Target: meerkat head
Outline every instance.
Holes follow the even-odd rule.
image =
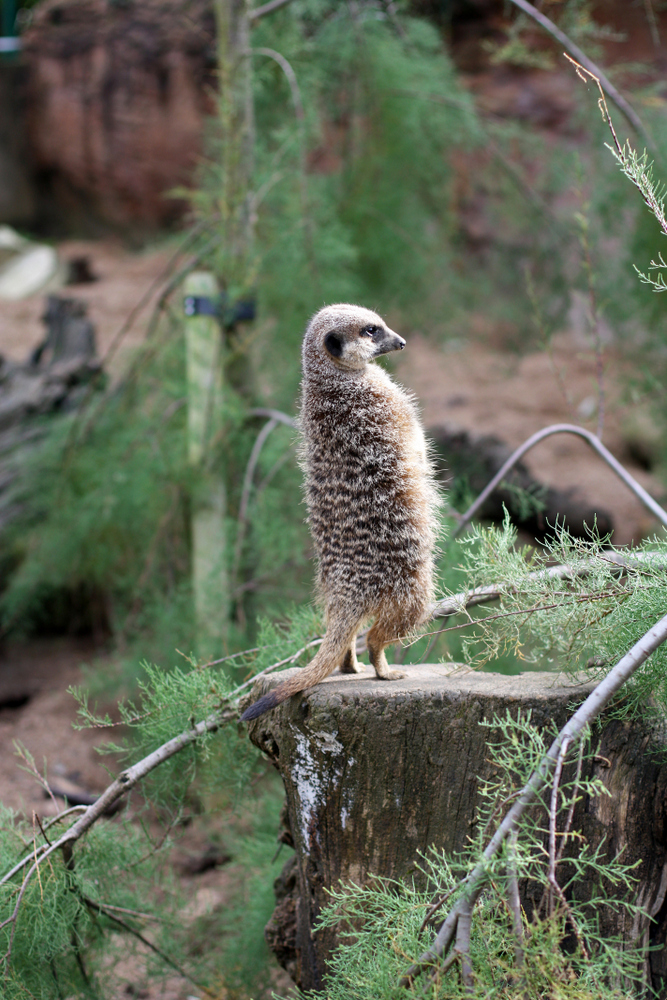
[[[405,347],[406,341],[388,327],[377,313],[362,307],[348,304],[338,304],[325,307],[314,316],[305,332],[304,345],[313,348],[337,367],[350,370],[361,369],[376,357]]]

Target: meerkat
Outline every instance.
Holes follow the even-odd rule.
[[[344,673],[360,672],[355,650],[357,633],[366,621],[375,620],[366,638],[370,661],[379,679],[392,681],[405,675],[388,667],[385,648],[429,619],[433,600],[433,566],[439,499],[415,400],[373,361],[381,355],[405,348],[406,341],[390,329],[376,313],[356,305],[342,304],[322,308],[309,323],[303,340],[301,401],[299,421],[308,521],[316,551],[318,592],[326,612],[326,634],[312,663],[251,705],[240,718],[253,720],[299,692],[314,686],[338,668]]]

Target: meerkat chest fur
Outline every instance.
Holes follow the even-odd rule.
[[[432,599],[432,556],[435,543],[435,511],[438,501],[422,427],[414,401],[372,358],[405,345],[404,341],[386,327],[376,314],[355,307],[329,307],[327,311],[346,309],[343,317],[318,314],[308,329],[304,343],[300,424],[308,517],[318,560],[320,593],[325,601],[356,602],[369,615],[375,614],[380,604],[389,599],[403,603],[419,598],[426,606]],[[362,332],[369,326],[373,329],[372,337]]]

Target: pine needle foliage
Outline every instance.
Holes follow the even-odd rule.
[[[59,854],[52,855],[23,891],[15,921],[11,920],[22,890],[22,874],[2,886],[0,898],[0,946],[3,957],[3,996],[9,1000],[23,1000],[30,997],[58,1000],[64,996],[101,997],[92,974],[100,962],[101,950],[108,955],[109,931],[119,930],[120,919],[141,932],[147,919],[160,917],[155,893],[158,863],[154,852],[147,855],[145,839],[131,824],[103,822],[95,826],[85,841],[76,845],[68,862]],[[0,816],[0,862],[3,872],[24,855],[29,838],[36,831],[27,823],[3,807]],[[46,825],[49,838],[57,837],[71,819]],[[174,892],[164,872],[160,874],[162,892]],[[124,948],[131,947],[131,942],[126,940]]]
[[[665,204],[667,193],[666,187],[654,178],[653,164],[649,159],[646,149],[640,156],[627,140],[622,147],[620,145],[615,148],[609,145],[607,147],[619,163],[622,174],[630,180],[639,191],[649,211],[658,222],[662,235],[667,236],[667,218]],[[649,271],[658,271],[655,278],[635,268],[641,282],[652,287],[654,292],[661,292],[667,290],[667,285],[662,271],[667,268],[661,252],[657,254],[658,261],[650,260]]]
[[[60,418],[24,468],[14,500],[23,507],[21,516],[5,531],[2,541],[15,567],[0,598],[0,618],[5,631],[17,633],[53,629],[95,631],[100,639],[110,635],[125,654],[129,676],[136,672],[137,652],[170,665],[179,659],[174,649],[191,650],[196,644],[191,588],[190,511],[202,484],[187,459],[185,348],[180,316],[177,323],[165,317],[154,336],[140,349],[126,381],[98,400],[85,414]],[[267,614],[277,616],[307,596],[310,586],[306,531],[300,516],[301,486],[293,446],[293,432],[283,426],[274,431],[262,451],[250,500],[250,528],[245,534],[238,584],[250,625],[232,628],[230,641],[243,648],[251,640],[257,600]],[[257,420],[248,420],[239,399],[231,390],[225,399],[224,436],[214,444],[211,460],[229,482],[227,531],[232,552],[238,525],[238,511],[244,470],[257,433]]]
[[[493,661],[498,656],[511,653],[524,663],[545,662],[553,668],[574,671],[587,671],[591,677],[601,677],[664,613],[664,596],[667,585],[667,541],[653,539],[632,550],[615,549],[593,532],[588,540],[574,539],[561,528],[546,541],[542,550],[517,546],[517,533],[507,517],[502,528],[474,526],[463,540],[461,569],[466,587],[479,586],[501,580],[506,591],[498,607],[471,620],[464,646],[465,661],[479,666]],[[667,650],[660,646],[631,681],[626,706],[653,703],[662,714],[667,710]],[[549,567],[562,564],[572,568],[572,577],[566,581],[549,575]],[[623,573],[612,555],[624,559]]]

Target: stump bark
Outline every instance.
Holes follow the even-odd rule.
[[[406,679],[389,683],[377,681],[371,670],[354,677],[336,675],[250,724],[250,738],[278,767],[286,789],[285,829],[279,837],[296,848],[276,886],[278,904],[266,932],[271,948],[302,989],[322,990],[330,955],[337,943],[335,927],[312,931],[318,915],[328,899],[326,890],[340,881],[364,884],[373,874],[397,879],[414,876],[420,853],[434,845],[451,853],[463,850],[476,821],[479,783],[491,774],[486,743],[498,737],[479,722],[529,709],[536,726],[561,725],[591,689],[556,674],[530,673],[512,676],[457,670],[445,665],[405,666]],[[639,722],[603,719],[598,753],[592,767],[611,795],[582,801],[575,820],[586,838],[612,856],[622,849],[625,863],[639,862],[636,898],[645,915],[606,917],[608,933],[619,935],[629,948],[645,942],[657,946],[647,959],[647,977],[660,996],[667,996],[667,964],[664,945],[667,938],[667,759],[661,734]],[[264,679],[253,691],[253,700],[279,682],[276,677]]]

